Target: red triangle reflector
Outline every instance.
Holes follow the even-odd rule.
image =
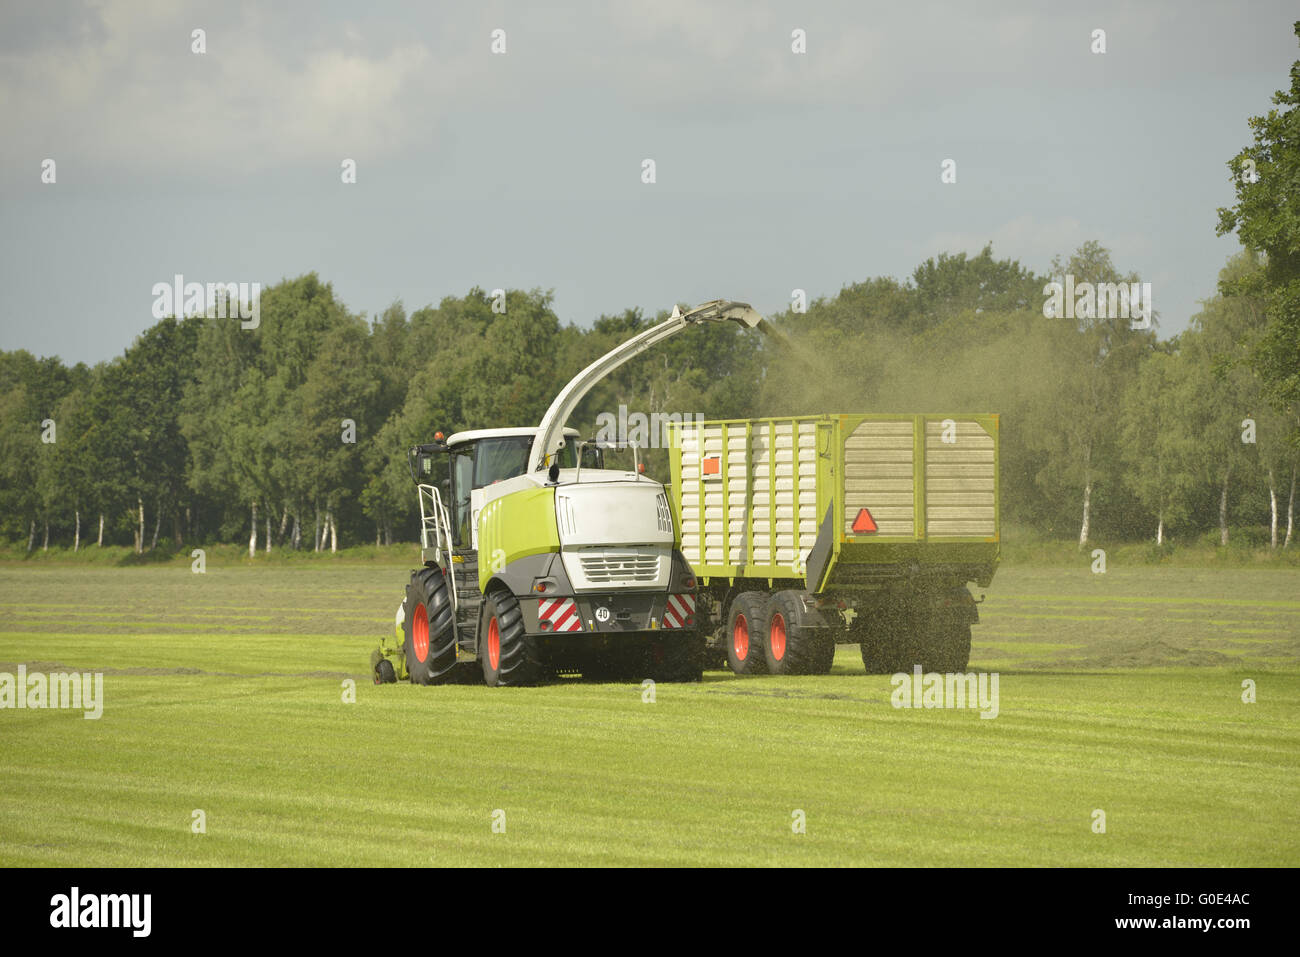
[[[852,530],[856,533],[872,533],[878,530],[877,525],[867,508],[861,508],[858,513],[852,525]]]

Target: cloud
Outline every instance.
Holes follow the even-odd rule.
[[[380,49],[366,49],[363,36],[341,22],[319,33],[280,22],[265,22],[257,11],[216,9],[178,12],[171,4],[111,1],[75,9],[56,33],[44,22],[20,22],[30,41],[16,50],[14,38],[0,57],[0,117],[9,138],[6,162],[31,166],[47,155],[102,172],[124,167],[134,171],[183,167],[191,173],[216,170],[248,172],[282,164],[350,156],[360,147],[388,152],[427,132],[426,126],[409,122],[413,105],[426,102],[429,89],[446,83],[459,66],[452,60],[435,63],[425,43],[409,37]],[[206,30],[207,53],[191,53],[191,31],[197,27]]]

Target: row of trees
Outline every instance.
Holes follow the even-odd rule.
[[[115,360],[88,369],[18,352],[0,354],[0,429],[4,533],[34,549],[54,540],[132,543],[137,552],[173,543],[246,540],[250,548],[336,548],[340,540],[390,542],[416,538],[417,512],[403,450],[441,430],[535,424],[559,388],[577,371],[618,342],[666,316],[631,311],[602,317],[586,330],[558,322],[547,293],[512,291],[496,299],[477,289],[407,315],[399,304],[371,321],[349,313],[327,284],[311,274],[270,287],[262,295],[260,327],[244,330],[236,320],[193,317],[158,321]],[[1242,252],[1223,269],[1224,293],[1207,301],[1187,332],[1165,341],[1125,319],[1045,317],[1043,286],[1053,278],[1095,283],[1125,281],[1102,246],[1090,242],[1040,276],[985,249],[979,256],[939,256],[921,265],[907,282],[875,278],[770,318],[780,335],[767,337],[726,324],[692,330],[625,366],[593,391],[571,423],[594,435],[598,415],[619,410],[733,417],[848,411],[1000,411],[1004,519],[1059,537],[1185,538],[1215,528],[1225,544],[1232,525],[1270,524],[1275,547],[1293,538],[1299,423],[1295,403],[1270,404],[1269,389],[1249,360],[1269,327],[1264,298],[1246,292],[1267,269],[1264,257]],[[665,474],[666,454],[651,452],[651,470]]]

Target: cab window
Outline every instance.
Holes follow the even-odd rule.
[[[473,488],[482,488],[525,473],[532,442],[532,436],[512,436],[498,438],[480,439],[476,444],[473,484]]]

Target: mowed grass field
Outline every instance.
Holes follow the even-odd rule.
[[[1000,714],[988,721],[975,710],[895,710],[888,676],[864,676],[855,646],[841,646],[833,673],[825,677],[741,679],[710,671],[701,685],[659,685],[654,703],[644,703],[640,685],[566,681],[540,688],[372,686],[365,657],[380,633],[389,632],[407,572],[391,566],[172,568],[0,567],[0,671],[104,671],[103,718],[56,710],[0,710],[0,865],[1300,865],[1300,576],[1287,570],[1112,569],[1094,576],[1083,561],[1078,569],[1003,567],[982,606],[970,667],[999,672]],[[1256,681],[1258,703],[1242,703],[1242,681]],[[206,834],[191,833],[196,808],[206,815]],[[343,702],[346,678],[355,678],[356,703]],[[1093,833],[1096,809],[1105,811],[1106,834]],[[504,833],[492,830],[496,811],[504,811]],[[804,814],[806,833],[794,833],[797,810]]]

